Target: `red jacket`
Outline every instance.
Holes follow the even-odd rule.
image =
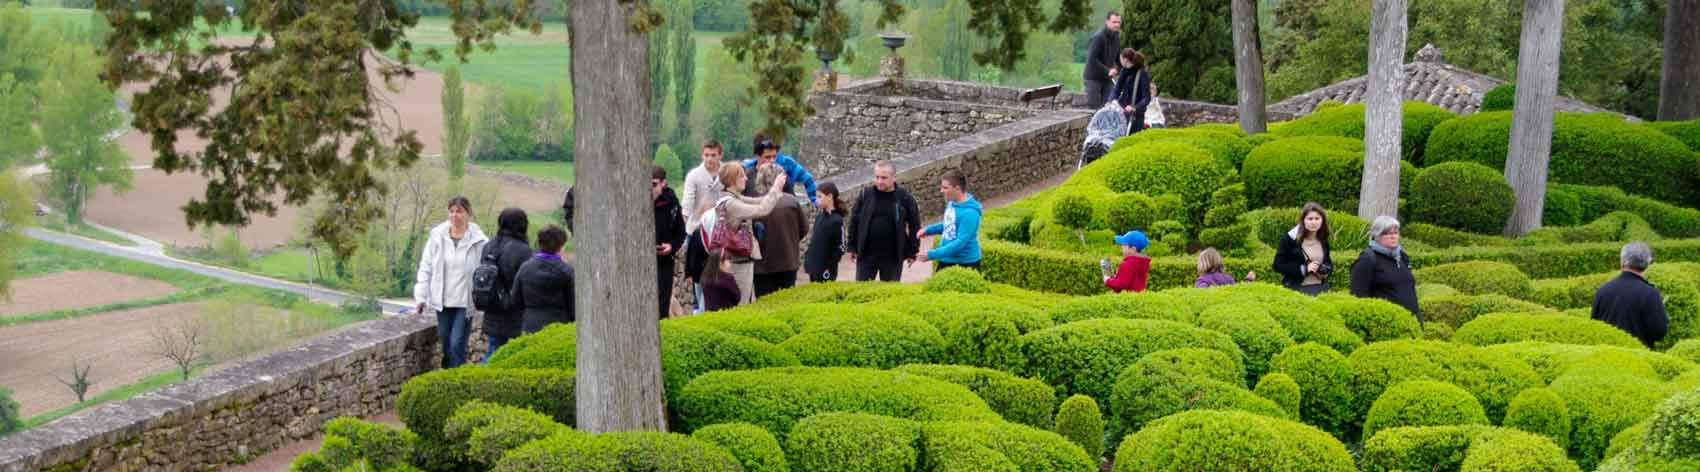
[[[1126,291],[1141,292],[1146,289],[1148,272],[1150,268],[1151,259],[1142,255],[1124,256],[1124,258],[1115,276],[1106,280],[1104,285],[1114,292],[1122,292]]]

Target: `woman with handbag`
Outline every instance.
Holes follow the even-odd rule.
[[[739,304],[747,304],[754,300],[754,273],[753,262],[762,258],[759,245],[755,243],[751,230],[752,220],[766,216],[773,210],[779,199],[787,195],[783,192],[770,192],[759,198],[746,197],[726,189],[744,189],[748,178],[742,166],[720,166],[719,179],[725,186],[715,204],[716,221],[706,243],[709,251],[724,251],[724,256],[731,260],[731,270],[739,290]],[[786,175],[782,172],[776,172],[775,180],[770,188],[782,188],[786,181]],[[770,163],[761,166],[776,166]]]
[[[1330,231],[1324,209],[1317,202],[1307,202],[1301,209],[1298,225],[1282,236],[1274,261],[1274,269],[1281,274],[1284,286],[1312,296],[1316,296],[1330,289],[1329,278],[1333,270],[1329,244]]]

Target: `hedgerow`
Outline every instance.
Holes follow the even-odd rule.
[[[1288,470],[1352,472],[1356,470],[1352,457],[1338,440],[1326,433],[1306,425],[1291,421],[1238,411],[1187,411],[1156,420],[1137,433],[1126,438],[1116,455],[1114,470],[1120,472],[1167,470]]]
[[[995,420],[1000,418],[981,398],[965,387],[929,377],[890,371],[850,368],[790,367],[740,371],[715,371],[699,376],[687,385],[672,408],[680,419],[683,430],[690,431],[713,424],[735,422],[754,424],[771,432],[782,441],[796,421],[820,413],[840,411],[880,414],[918,420]]]
[[[1117,375],[1126,367],[1146,354],[1167,349],[1198,347],[1222,351],[1238,365],[1243,365],[1243,353],[1227,335],[1172,321],[1116,319],[1099,319],[1071,323],[1022,335],[1023,350],[1027,363],[1019,374],[1040,379],[1057,388],[1058,395],[1084,394],[1098,398],[1109,398]]]
[[[1640,347],[1641,342],[1615,326],[1596,320],[1553,314],[1497,313],[1481,316],[1463,325],[1452,337],[1453,341],[1464,344],[1484,346],[1524,341],[1540,341],[1571,344],[1616,346],[1629,348]]]
[[[1287,418],[1286,410],[1274,402],[1254,394],[1243,386],[1243,377],[1229,377],[1215,367],[1228,359],[1219,352],[1195,349],[1188,350],[1160,351],[1143,357],[1120,373],[1110,399],[1110,434],[1113,441],[1142,428],[1147,422],[1183,411],[1198,409],[1246,411],[1274,417]]]
[[[790,472],[791,469],[784,450],[770,432],[757,426],[744,423],[722,423],[701,428],[691,434],[691,438],[721,447],[733,455],[746,472]]]
[[[1676,139],[1653,129],[1624,121],[1619,115],[1603,113],[1595,114],[1559,113],[1555,116],[1549,172],[1550,179],[1555,182],[1588,185],[1611,185],[1670,203],[1693,207],[1700,204],[1700,196],[1693,191],[1697,182],[1696,153]],[[1512,112],[1489,112],[1456,118],[1440,124],[1431,135],[1425,157],[1429,165],[1455,161],[1477,162],[1491,168],[1505,168]]]
[[[1367,412],[1372,402],[1390,386],[1407,380],[1432,380],[1452,383],[1471,393],[1482,405],[1489,419],[1496,423],[1501,420],[1510,401],[1521,391],[1543,385],[1541,378],[1532,368],[1516,359],[1497,356],[1480,348],[1443,342],[1409,340],[1372,343],[1352,353],[1348,358],[1356,382],[1357,410],[1359,416]]]
[[[1419,280],[1447,285],[1467,295],[1476,295],[1497,294],[1511,296],[1518,296],[1528,293],[1532,290],[1529,277],[1510,264],[1490,261],[1469,261],[1446,264],[1417,270],[1413,275]]]
[[[1377,398],[1370,408],[1363,426],[1363,437],[1374,437],[1377,432],[1387,428],[1411,426],[1437,426],[1474,424],[1483,425],[1489,423],[1479,402],[1468,392],[1449,383],[1425,380],[1402,381],[1388,389]]]
[[[1057,404],[1056,395],[1052,387],[1036,380],[1022,378],[1006,372],[992,369],[967,366],[920,364],[911,364],[898,367],[894,371],[930,377],[964,386],[986,401],[989,407],[1007,420],[1040,428],[1050,428],[1052,419],[1053,407]]]
[[[1565,451],[1540,436],[1510,429],[1471,425],[1466,426],[1405,427],[1388,429],[1365,441],[1360,466],[1364,472],[1385,472],[1405,470],[1455,470],[1476,472],[1495,471],[1579,472],[1577,465],[1565,457]]]

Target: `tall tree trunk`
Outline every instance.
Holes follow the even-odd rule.
[[[1402,136],[1402,91],[1406,79],[1402,68],[1407,34],[1407,0],[1374,0],[1369,58],[1369,72],[1366,95],[1365,152],[1358,216],[1368,221],[1382,215],[1397,217]]]
[[[624,3],[619,0],[581,0],[571,2],[570,29],[571,65],[574,105],[578,212],[574,215],[577,234],[574,290],[577,325],[577,429],[594,433],[633,430],[665,431],[665,422],[656,297],[656,268],[650,236],[653,230],[652,206],[647,195],[650,158],[646,153],[651,131],[648,35],[632,31],[627,20],[640,2]]]
[[[1257,0],[1232,0],[1233,34],[1238,95],[1239,123],[1242,130],[1249,135],[1266,132],[1265,81],[1261,47],[1258,28]]]
[[[1509,149],[1503,174],[1516,194],[1516,204],[1503,232],[1508,237],[1519,237],[1541,226],[1551,146],[1563,24],[1563,0],[1524,0],[1518,63],[1514,120],[1511,127]]]
[[[1664,23],[1663,55],[1660,102],[1658,119],[1662,121],[1686,120],[1700,118],[1700,0],[1669,0]]]

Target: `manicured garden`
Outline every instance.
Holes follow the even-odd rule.
[[[330,424],[323,450],[297,458],[296,471],[369,470],[961,471],[1234,470],[1311,471],[1649,471],[1700,470],[1700,211],[1694,210],[1700,159],[1688,145],[1658,129],[1694,129],[1610,122],[1593,116],[1560,114],[1544,228],[1515,241],[1495,235],[1509,213],[1509,190],[1491,161],[1494,113],[1458,118],[1423,105],[1407,105],[1403,205],[1405,247],[1413,255],[1423,323],[1397,304],[1333,293],[1312,298],[1265,281],[1205,289],[1191,288],[1198,248],[1222,248],[1232,271],[1269,271],[1273,245],[1297,222],[1297,205],[1314,199],[1329,207],[1335,264],[1348,266],[1365,243],[1365,222],[1352,216],[1361,159],[1362,106],[1336,105],[1252,138],[1219,126],[1139,133],[1056,188],[985,215],[985,273],[946,269],[923,284],[809,283],[732,310],[661,321],[661,338],[669,432],[591,434],[574,430],[575,326],[559,325],[513,340],[486,365],[427,373],[406,383],[396,404],[405,429],[341,419]],[[1617,273],[1619,247],[1631,239],[1651,242],[1656,261],[1646,275],[1664,294],[1671,333],[1651,350],[1618,328],[1588,318],[1594,291]],[[1153,235],[1151,292],[1103,294],[1097,259],[1118,256],[1110,234],[1138,227]],[[1665,165],[1657,176],[1559,171],[1579,167]]]

